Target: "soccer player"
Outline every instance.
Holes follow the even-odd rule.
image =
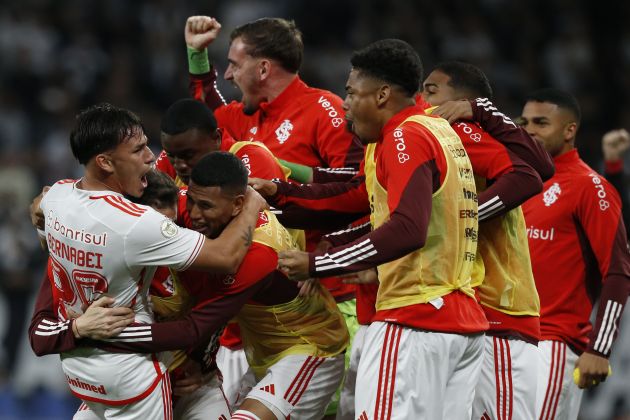
[[[248,171],[249,176],[271,179],[285,179],[289,171],[283,166],[278,161],[262,142],[236,141],[225,130],[219,129],[213,113],[204,103],[191,99],[182,99],[171,105],[164,114],[161,124],[161,139],[163,150],[156,162],[156,167],[171,176],[179,186],[188,186],[192,169],[202,157],[211,152],[220,150],[230,152],[241,159]],[[248,368],[246,357],[243,351],[237,322],[232,322],[226,328],[220,340],[221,346],[217,358],[223,377],[223,389],[231,407],[236,403],[242,379]],[[190,227],[190,221],[185,208],[185,190],[180,200],[178,223],[183,226]],[[304,249],[304,231],[290,230],[299,245]]]
[[[552,173],[553,167],[547,154],[538,143],[491,104],[492,90],[486,77],[480,69],[470,64],[461,62],[446,62],[437,65],[423,83],[423,99],[431,105],[441,105],[448,101],[457,101],[470,110],[466,117],[473,118],[473,105],[478,119],[500,137],[494,138],[476,122],[456,121],[451,125],[459,135],[470,158],[479,195],[491,194],[481,198],[477,256],[473,273],[473,284],[490,325],[486,333],[484,359],[480,380],[476,387],[472,418],[510,418],[527,420],[535,418],[538,352],[537,346],[540,334],[539,311],[540,306],[530,262],[525,222],[520,204],[543,189],[541,179],[531,176],[531,167],[500,142],[518,142],[532,150],[532,156],[537,151],[542,152],[535,167],[542,168],[543,176]],[[484,98],[480,103],[474,98]]]
[[[263,142],[277,158],[312,167],[351,168],[343,172],[348,172],[358,169],[363,153],[363,147],[346,128],[342,106],[342,100],[331,92],[306,85],[298,74],[302,61],[304,50],[302,35],[294,22],[279,18],[264,18],[243,24],[230,33],[230,47],[227,55],[228,65],[223,76],[241,91],[242,99],[226,104],[216,88],[216,73],[208,61],[207,47],[219,36],[221,25],[216,19],[206,16],[193,16],[188,18],[185,28],[185,37],[189,59],[190,89],[192,97],[205,103],[214,110],[218,125],[237,140],[244,141],[249,140]],[[352,334],[356,328],[355,289],[353,285],[345,284],[338,278],[330,278],[322,281],[334,296],[346,318]],[[306,249],[311,250],[315,249],[323,232],[306,231]],[[336,408],[332,406],[328,413],[334,413]],[[322,170],[314,173],[326,175]]]
[[[527,228],[533,271],[541,303],[541,340],[539,347],[537,414],[540,419],[577,419],[582,393],[580,388],[590,388],[605,380],[609,372],[608,358],[618,331],[619,321],[630,290],[630,265],[625,228],[622,220],[619,195],[611,185],[582,161],[574,144],[580,123],[580,108],[575,98],[565,92],[554,89],[543,89],[528,96],[522,112],[521,123],[530,135],[543,144],[554,160],[556,171],[554,176],[544,184],[543,192],[528,200],[523,206]],[[599,300],[594,325],[589,320],[597,296]],[[574,368],[579,368],[578,384],[573,383]]]
[[[139,118],[129,111],[104,104],[89,108],[80,114],[70,137],[72,152],[79,162],[85,166],[84,176],[79,181],[67,180],[56,182],[39,203],[45,217],[45,235],[55,280],[65,292],[60,321],[37,329],[35,335],[53,335],[62,330],[71,329],[76,332],[77,324],[67,317],[70,312],[81,314],[85,307],[105,293],[115,300],[114,306],[132,306],[137,322],[151,322],[146,292],[156,266],[164,265],[179,269],[192,268],[225,272],[235,272],[245,255],[262,200],[258,195],[250,194],[244,210],[224,232],[220,238],[210,241],[198,233],[178,227],[170,220],[150,208],[132,203],[123,196],[140,196],[146,185],[146,175],[155,159],[149,148]],[[72,392],[101,417],[115,416],[122,413],[143,418],[171,418],[169,386],[164,364],[156,355],[114,354],[93,348],[62,352],[62,366]]]
[[[461,418],[469,416],[483,353],[483,331],[489,327],[470,284],[476,248],[477,213],[476,196],[472,168],[458,136],[444,119],[425,115],[423,108],[415,105],[414,95],[419,89],[422,67],[419,57],[412,47],[403,41],[390,39],[376,42],[355,53],[351,59],[352,67],[346,86],[347,95],[344,104],[347,118],[355,134],[366,144],[364,177],[358,176],[350,182],[301,186],[279,183],[252,181],[277,203],[339,211],[339,219],[354,211],[370,211],[373,231],[350,243],[324,251],[311,253],[287,252],[280,255],[279,266],[294,278],[315,277],[358,271],[378,266],[379,287],[375,315],[367,330],[356,381],[355,414],[358,418]]]

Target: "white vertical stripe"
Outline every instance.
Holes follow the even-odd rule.
[[[611,316],[614,314],[617,302],[611,300],[607,300],[604,314],[596,342],[595,343],[594,350],[602,352],[601,349],[606,340],[611,328],[610,321]]]
[[[615,306],[610,318],[609,323],[611,327],[608,335],[603,342],[603,349],[602,353],[607,354],[612,346],[613,338],[617,328],[617,321],[620,315],[622,307],[618,302],[615,302]]]

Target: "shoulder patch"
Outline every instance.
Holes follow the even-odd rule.
[[[178,232],[178,228],[176,224],[172,221],[168,219],[165,219],[161,224],[160,230],[161,230],[162,235],[166,238],[171,238],[175,236]]]

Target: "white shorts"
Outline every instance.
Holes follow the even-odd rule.
[[[539,342],[538,387],[536,402],[536,411],[540,420],[576,420],[578,415],[582,396],[582,392],[573,381],[573,373],[578,357],[564,342],[548,340]]]
[[[216,362],[223,378],[222,387],[230,408],[234,410],[241,387],[242,380],[248,370],[249,366],[243,349],[233,350],[224,346],[220,346],[216,356]]]
[[[170,381],[168,373],[166,373],[152,392],[144,398],[133,403],[125,405],[114,406],[101,403],[87,401],[83,401],[78,410],[73,417],[73,420],[113,419],[120,420],[143,420],[147,419],[166,420],[173,420]]]
[[[231,416],[226,400],[221,389],[219,379],[215,377],[211,382],[190,394],[183,396],[177,397],[174,405],[173,418],[175,420],[229,419]],[[82,402],[72,420],[99,420],[100,417],[93,412],[88,405]]]
[[[346,370],[344,382],[342,387],[341,394],[337,411],[336,420],[354,420],[355,390],[358,366],[364,346],[365,337],[368,327],[367,325],[360,325],[355,334],[351,349],[350,363],[348,369]]]
[[[534,345],[518,339],[510,339],[490,336],[486,336],[482,370],[480,378],[475,391],[475,397],[473,405],[473,419],[496,420],[520,419],[525,420],[531,420],[536,418],[536,409],[537,369],[539,358],[538,348]]]
[[[230,410],[228,403],[224,395],[219,379],[215,377],[207,384],[192,393],[176,397],[174,407],[174,420],[185,420],[228,419],[231,417]]]
[[[479,376],[482,362],[484,339],[482,334],[470,336],[422,331],[394,324],[374,321],[368,328],[358,369],[355,398],[355,415],[360,419],[462,419],[471,417],[474,392]]]
[[[336,356],[326,358],[302,355],[292,355],[284,357],[268,369],[266,375],[257,383],[255,377],[251,370],[245,375],[239,397],[239,404],[246,399],[253,399],[262,403],[280,418],[284,419],[290,416],[294,419],[317,419],[323,416],[326,408],[342,379],[344,371],[344,353]]]

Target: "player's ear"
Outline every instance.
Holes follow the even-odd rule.
[[[271,64],[270,60],[266,59],[263,59],[259,62],[258,67],[258,73],[260,81],[265,81],[270,75],[271,68]]]
[[[391,93],[391,86],[384,84],[376,91],[376,102],[378,107],[382,106],[387,102],[390,97]]]
[[[95,162],[98,168],[110,174],[114,172],[114,168],[111,157],[107,154],[101,153],[102,154],[98,154],[95,158]]]
[[[241,211],[243,207],[244,203],[245,196],[243,194],[239,195],[234,198],[232,216],[234,217],[238,215]]]

